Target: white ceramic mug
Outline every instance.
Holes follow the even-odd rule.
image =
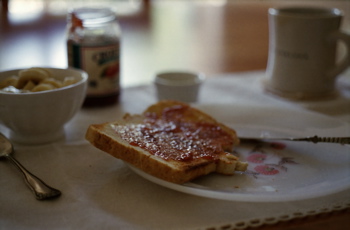
[[[350,35],[340,30],[340,26],[343,16],[340,10],[333,8],[270,8],[269,11],[269,52],[265,86],[266,90],[283,97],[294,99],[313,99],[327,97],[335,95],[336,91],[335,87],[336,77],[348,67],[350,66]],[[346,53],[341,61],[337,61],[337,41],[343,42],[347,49]]]

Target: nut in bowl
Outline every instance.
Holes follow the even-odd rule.
[[[81,107],[85,97],[88,77],[86,72],[76,69],[70,68],[66,69],[52,68],[32,68],[28,69],[19,69],[0,72],[0,123],[9,129],[10,133],[10,140],[24,144],[41,144],[51,142],[59,139],[64,136],[64,126],[78,111]],[[31,90],[37,87],[37,91]],[[26,86],[32,89],[25,89]]]

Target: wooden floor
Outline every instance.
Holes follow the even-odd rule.
[[[167,70],[184,70],[201,71],[210,76],[217,74],[241,71],[265,69],[267,60],[268,44],[267,8],[274,6],[297,5],[291,1],[236,1],[232,0],[200,1],[176,0],[178,1],[150,1],[120,6],[118,2],[108,1],[110,6],[117,10],[122,30],[122,86],[136,85],[150,82],[156,72]],[[64,6],[56,7],[46,3],[41,11],[34,13],[24,11],[35,7],[34,3],[41,0],[31,1],[26,5],[17,3],[23,0],[11,0],[9,4],[9,13],[1,12],[0,37],[0,70],[36,66],[67,67],[65,36],[66,14]],[[324,5],[338,7],[350,14],[350,5],[343,1],[320,2]],[[348,16],[343,26],[350,32]],[[310,0],[307,5],[321,5]]]

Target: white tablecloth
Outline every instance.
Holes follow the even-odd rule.
[[[156,102],[154,87],[149,85],[124,89],[120,103],[115,106],[106,108],[82,109],[66,127],[66,139],[54,143],[37,146],[15,146],[15,157],[27,168],[50,185],[59,189],[64,193],[57,200],[37,201],[24,183],[20,173],[6,161],[0,161],[0,229],[208,229],[220,229],[224,227],[231,229],[243,229],[250,226],[257,226],[267,223],[272,223],[334,210],[340,210],[350,206],[350,190],[317,198],[298,201],[269,203],[261,202],[257,203],[219,200],[200,197],[171,190],[150,182],[135,174],[121,161],[94,148],[83,139],[88,124],[116,120],[126,112],[133,113],[140,113],[150,104]],[[261,80],[265,73],[259,71],[237,74],[232,74],[208,79],[201,88],[199,104],[221,104],[229,106],[242,105],[265,105],[307,111],[326,115],[350,123],[350,82],[348,76],[340,81],[341,94],[338,98],[326,101],[294,102],[265,94],[261,86]],[[7,135],[7,130],[0,126],[1,131]]]

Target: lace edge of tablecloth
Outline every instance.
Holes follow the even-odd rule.
[[[337,204],[333,206],[328,207],[324,207],[317,209],[313,209],[302,211],[297,211],[290,214],[284,214],[279,216],[275,216],[260,218],[249,219],[215,226],[204,228],[206,230],[243,230],[249,228],[253,228],[260,227],[264,225],[272,225],[281,222],[291,221],[296,219],[300,219],[308,217],[315,216],[323,214],[330,215],[335,212],[343,211],[350,208],[350,202],[341,204]]]

